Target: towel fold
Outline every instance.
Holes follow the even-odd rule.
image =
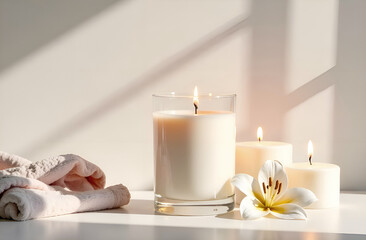
[[[97,189],[103,188],[105,184],[105,175],[101,169],[92,163],[87,161],[79,156],[71,154],[57,156],[35,162],[34,163],[21,157],[0,152],[0,166],[8,166],[9,168],[0,171],[0,177],[9,175],[12,176],[19,176],[28,178],[37,179],[47,184],[70,188],[70,190],[81,191]]]
[[[101,169],[95,165],[80,157],[72,154],[58,156],[33,163],[27,159],[1,152],[0,153],[0,185],[0,217],[15,220],[26,220],[36,218],[53,216],[78,212],[99,210],[119,207],[128,204],[130,199],[130,194],[127,188],[121,184],[109,187],[104,189],[105,181],[105,175]]]

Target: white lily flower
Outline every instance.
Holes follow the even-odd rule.
[[[317,200],[317,199],[313,192],[304,188],[292,188],[287,191],[287,176],[281,163],[274,160],[267,160],[259,171],[258,180],[247,174],[238,174],[233,177],[232,184],[245,194],[247,195],[242,201],[240,205],[240,210],[241,216],[245,219],[254,219],[265,216],[270,213],[278,218],[289,219],[306,219],[307,215],[302,207],[307,206]]]

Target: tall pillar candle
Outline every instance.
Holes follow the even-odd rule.
[[[286,166],[286,170],[288,178],[288,185],[290,188],[295,187],[301,187],[306,188],[310,190],[314,193],[318,200],[307,207],[310,208],[328,208],[335,207],[339,205],[340,188],[340,167],[334,164],[327,163],[311,162],[311,160],[313,153],[313,147],[311,141],[309,141],[309,162],[304,162],[294,163]]]
[[[273,141],[262,141],[263,137],[263,133],[262,128],[259,127],[257,133],[258,141],[237,142],[236,147],[236,163],[235,170],[236,174],[240,173],[244,173],[252,176],[256,179],[260,169],[266,160],[278,160],[285,166],[292,163],[292,144],[287,143],[283,142]],[[236,201],[239,205],[244,196],[240,191],[236,191]]]
[[[197,215],[216,214],[232,210],[234,191],[230,181],[235,172],[235,140],[236,136],[235,115],[233,109],[223,110],[222,106],[215,106],[218,102],[225,101],[216,96],[200,96],[200,106],[194,105],[196,110],[184,110],[184,107],[170,105],[171,101],[184,102],[187,97],[173,95],[158,98],[169,98],[168,104],[176,110],[168,110],[164,107],[153,113],[155,167],[155,209],[161,213],[185,215]],[[206,106],[211,109],[218,108],[218,110],[204,110]],[[189,107],[193,106],[192,99]]]

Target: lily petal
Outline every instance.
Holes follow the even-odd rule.
[[[275,205],[279,205],[287,203],[291,203],[304,207],[309,205],[316,201],[317,201],[317,199],[314,193],[308,189],[302,188],[296,187],[298,188],[291,188],[286,191],[282,197],[277,200],[274,204]]]
[[[286,219],[298,219],[305,220],[307,217],[306,213],[303,208],[298,205],[290,203],[285,204],[279,205],[278,205],[274,207],[271,207],[271,214],[279,218]]]
[[[252,200],[257,199],[262,203],[264,203],[264,198],[261,191],[259,184],[257,180],[251,176],[247,174],[237,174],[232,178],[231,183]]]
[[[252,219],[256,219],[265,216],[269,213],[269,211],[263,208],[261,203],[258,202],[258,200],[253,200],[247,197],[245,197],[242,201],[240,205],[240,212],[242,217],[247,220]]]
[[[282,165],[279,161],[275,160],[267,160],[259,171],[258,178],[259,183],[264,183],[265,185],[269,185],[269,178],[271,177],[273,183],[274,183],[278,180],[282,184],[280,193],[276,196],[277,199],[286,191],[288,183],[287,176]],[[264,193],[263,189],[260,190],[262,191],[264,195]]]

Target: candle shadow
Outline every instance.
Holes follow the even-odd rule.
[[[243,220],[240,214],[240,211],[238,210],[233,210],[233,211],[226,213],[214,216],[217,218],[220,218],[234,220]]]

